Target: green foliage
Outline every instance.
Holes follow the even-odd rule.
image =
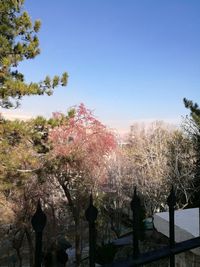
[[[200,152],[200,109],[198,104],[184,98],[184,103],[186,108],[190,110],[190,119],[186,119],[186,127],[185,127],[187,132],[190,136],[193,142],[195,150],[196,161],[195,164],[195,175],[194,180],[193,182],[196,189],[195,193],[193,197],[193,206],[199,206],[200,200]]]
[[[200,109],[197,103],[193,103],[193,101],[189,100],[188,101],[185,97],[184,100],[183,99],[186,108],[190,110],[190,115],[193,120],[198,128],[200,128]]]
[[[42,81],[38,83],[33,82],[29,83],[26,83],[23,73],[19,72],[18,67],[19,63],[26,60],[35,58],[40,52],[39,45],[39,41],[37,34],[40,28],[41,24],[39,20],[37,20],[33,23],[30,18],[28,13],[23,9],[24,0],[7,0],[5,1],[0,1],[0,22],[1,20],[0,29],[0,106],[6,108],[17,107],[21,98],[26,95],[41,95],[45,94],[50,95],[53,93],[53,89],[59,85],[66,86],[68,77],[67,73],[63,73],[62,77],[57,76],[57,75],[52,78],[48,76]]]
[[[35,151],[31,141],[31,132],[28,124],[24,122],[16,120],[17,121],[12,121],[2,120],[0,123],[0,175],[1,185],[0,189],[2,190],[10,188],[17,186],[22,186],[24,181],[30,176],[30,173],[22,170],[29,169],[34,169],[38,167],[39,163],[38,159],[35,156]]]

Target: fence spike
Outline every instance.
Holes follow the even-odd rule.
[[[175,207],[176,203],[176,199],[173,184],[169,195],[167,199],[167,203],[169,207],[169,244],[171,249],[173,249],[175,245],[175,233],[174,228],[175,230],[174,212]],[[175,257],[174,253],[171,253],[170,258],[170,267],[174,267],[175,265]]]
[[[170,208],[175,206],[176,204],[176,196],[174,190],[174,186],[172,185],[170,192],[170,193],[167,199],[167,203],[169,207]]]
[[[93,203],[93,196],[91,192],[90,197],[90,204],[92,207]]]
[[[87,221],[92,223],[93,221],[94,223],[97,218],[98,212],[97,208],[93,205],[93,198],[92,194],[90,195],[89,206],[85,212],[85,214]]]
[[[42,259],[42,236],[44,228],[46,224],[46,216],[44,212],[42,211],[40,199],[39,199],[37,204],[37,208],[36,211],[31,220],[32,226],[35,232],[35,262],[34,267],[41,267]]]
[[[133,257],[136,258],[138,257],[140,253],[139,248],[139,241],[140,223],[140,216],[141,202],[139,196],[137,194],[137,189],[135,186],[133,197],[131,203],[131,207],[133,214]]]

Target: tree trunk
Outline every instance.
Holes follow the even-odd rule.
[[[80,230],[81,232],[80,225],[80,215],[79,204],[77,200],[76,206],[71,197],[70,191],[69,190],[66,185],[62,184],[61,185],[64,191],[66,197],[67,197],[70,209],[72,213],[73,218],[75,223],[75,239],[76,261],[76,266],[78,267],[80,266],[81,258],[81,237]]]
[[[16,248],[17,255],[19,262],[19,267],[22,267],[22,257],[20,252],[20,248]]]
[[[25,232],[27,238],[29,250],[29,261],[30,267],[33,267],[34,261],[34,250],[31,236],[30,231],[29,233],[28,229],[26,229]]]
[[[81,258],[81,238],[80,229],[81,231],[80,226],[80,216],[78,215],[75,221],[75,241],[76,257],[76,266],[78,267],[80,266]]]
[[[22,257],[20,251],[21,248],[23,243],[24,234],[24,230],[19,229],[19,230],[16,231],[13,242],[13,247],[16,251],[19,262],[19,267],[22,267]],[[19,234],[19,236],[16,235]]]

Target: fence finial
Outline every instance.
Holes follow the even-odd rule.
[[[176,199],[173,184],[169,195],[167,199],[167,203],[169,207],[169,244],[171,249],[173,249],[175,245],[175,227],[174,212],[174,208],[176,204]],[[173,252],[170,256],[170,267],[175,267],[175,256]]]
[[[45,213],[42,211],[40,199],[39,199],[37,204],[37,208],[35,213],[32,218],[31,222],[34,230],[36,232],[42,232],[46,224],[46,219],[47,221]]]
[[[93,205],[93,196],[91,191],[90,198],[90,205]]]
[[[141,204],[139,196],[137,194],[137,189],[135,186],[134,191],[134,192],[132,200],[130,204],[131,204],[131,208],[133,213],[133,257],[136,258],[138,257],[140,253],[139,246],[139,240],[140,224],[140,220]]]
[[[172,185],[170,193],[167,199],[167,203],[169,207],[170,208],[175,206],[176,204],[176,198],[174,190],[174,186]]]
[[[137,188],[135,185],[134,190],[134,192],[133,197],[131,203],[131,208],[132,210],[135,209],[137,210],[139,207],[141,203],[140,199],[137,193]]]
[[[45,213],[42,211],[40,199],[39,199],[37,204],[37,208],[35,213],[32,218],[31,222],[34,230],[35,232],[35,260],[34,267],[41,267],[42,259],[42,236],[44,228],[46,224],[46,220],[47,220]]]
[[[88,222],[95,222],[95,221],[97,218],[98,212],[97,208],[93,205],[93,197],[91,193],[90,196],[89,206],[86,211],[85,214],[86,218]]]
[[[86,211],[85,214],[85,216],[86,218],[89,223],[89,266],[91,267],[95,267],[95,258],[96,240],[96,235],[95,222],[97,218],[98,212],[97,208],[93,205],[93,197],[91,193],[90,195],[89,206]]]

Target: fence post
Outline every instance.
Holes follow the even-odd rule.
[[[134,193],[131,203],[131,207],[133,215],[133,258],[137,258],[138,257],[140,253],[139,248],[139,242],[140,224],[140,220],[141,202],[139,196],[137,194],[136,188],[135,186]]]
[[[46,224],[46,216],[44,212],[42,210],[40,200],[39,200],[37,205],[37,209],[31,220],[32,226],[35,232],[35,252],[34,267],[41,267],[42,259],[42,238],[43,230]]]
[[[174,190],[174,189],[173,185],[170,192],[170,194],[167,199],[167,203],[169,207],[169,242],[170,248],[174,248],[175,244],[175,234],[174,227],[175,229],[174,212],[174,208],[176,204],[176,198]],[[170,258],[170,267],[175,267],[175,257],[174,253],[171,253]]]
[[[97,208],[93,206],[93,198],[91,193],[90,197],[90,201],[89,206],[86,211],[85,214],[86,218],[89,223],[89,266],[91,267],[95,267],[95,259],[96,241],[96,234],[95,223],[97,216],[98,212]]]

